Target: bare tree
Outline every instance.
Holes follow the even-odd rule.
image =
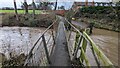
[[[34,0],[32,0],[33,8],[33,18],[35,18],[35,10],[36,6]]]
[[[88,6],[88,0],[86,0],[85,6]]]
[[[94,0],[92,2],[92,6],[95,6],[95,4]]]
[[[14,0],[14,8],[16,16],[16,19],[19,20],[18,15],[17,9],[16,0]]]
[[[56,0],[55,5],[54,11],[55,10],[57,9],[57,0]]]
[[[26,0],[24,0],[24,4],[23,2],[25,10],[25,14],[28,14],[28,5]]]

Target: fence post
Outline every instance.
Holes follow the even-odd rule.
[[[55,39],[53,30],[51,30],[53,39],[53,44],[50,55],[52,54],[55,44]]]
[[[49,55],[48,51],[45,39],[44,34],[42,35],[42,39],[45,51],[47,60],[48,62],[49,65],[50,63]]]

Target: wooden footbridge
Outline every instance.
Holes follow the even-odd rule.
[[[65,18],[58,16],[56,16],[57,20],[48,27],[42,34],[36,42],[30,51],[28,56],[27,57],[25,61],[24,66],[56,66],[68,66],[72,67],[75,66],[82,67],[86,67],[90,68],[92,66],[90,61],[89,60],[89,55],[85,54],[88,52],[89,54],[91,51],[91,55],[92,55],[94,59],[92,60],[95,61],[97,67],[100,68],[102,66],[114,67],[112,63],[110,61],[98,47],[92,40],[87,33],[88,31],[87,29],[83,30],[82,31],[77,28],[72,24]],[[47,40],[45,36],[45,35],[50,29],[51,31],[51,35]],[[66,24],[70,26],[72,27],[68,30],[66,30]],[[58,25],[57,31],[55,27],[56,26],[57,28],[56,22]],[[87,49],[88,47],[90,51],[87,50]]]

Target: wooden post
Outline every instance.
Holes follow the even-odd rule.
[[[46,57],[49,65],[51,63],[49,57],[49,55],[46,42],[45,40],[44,33],[42,36],[42,39],[45,51],[46,55]]]
[[[96,55],[92,46],[92,44],[90,44],[91,46],[92,53],[96,62],[98,66],[98,68],[100,68],[100,64]]]
[[[52,32],[53,44],[50,55],[54,52],[53,51],[55,44],[55,38],[54,33],[52,28],[51,32]]]
[[[81,48],[81,55],[80,60],[83,59],[84,59],[86,64],[88,67],[86,68],[92,68],[89,66],[91,66],[89,62],[87,57],[86,56],[84,51],[82,47]]]
[[[80,46],[83,36],[80,36],[80,40],[79,38],[77,46],[75,49],[74,54],[72,61],[73,59],[74,61],[77,56],[78,51],[80,48]],[[76,39],[75,41],[77,41]]]
[[[84,53],[86,52],[87,42],[84,37],[83,39],[82,37],[82,47],[81,48],[83,49]],[[83,54],[82,51],[80,56],[81,58],[81,62],[83,63],[85,59],[83,58]]]
[[[16,16],[16,19],[19,20],[18,15],[17,9],[16,0],[14,0],[14,8]]]

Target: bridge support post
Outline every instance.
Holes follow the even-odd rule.
[[[49,55],[48,51],[45,39],[44,35],[43,33],[42,38],[43,43],[45,50],[46,56],[48,63],[49,65],[50,63]]]

